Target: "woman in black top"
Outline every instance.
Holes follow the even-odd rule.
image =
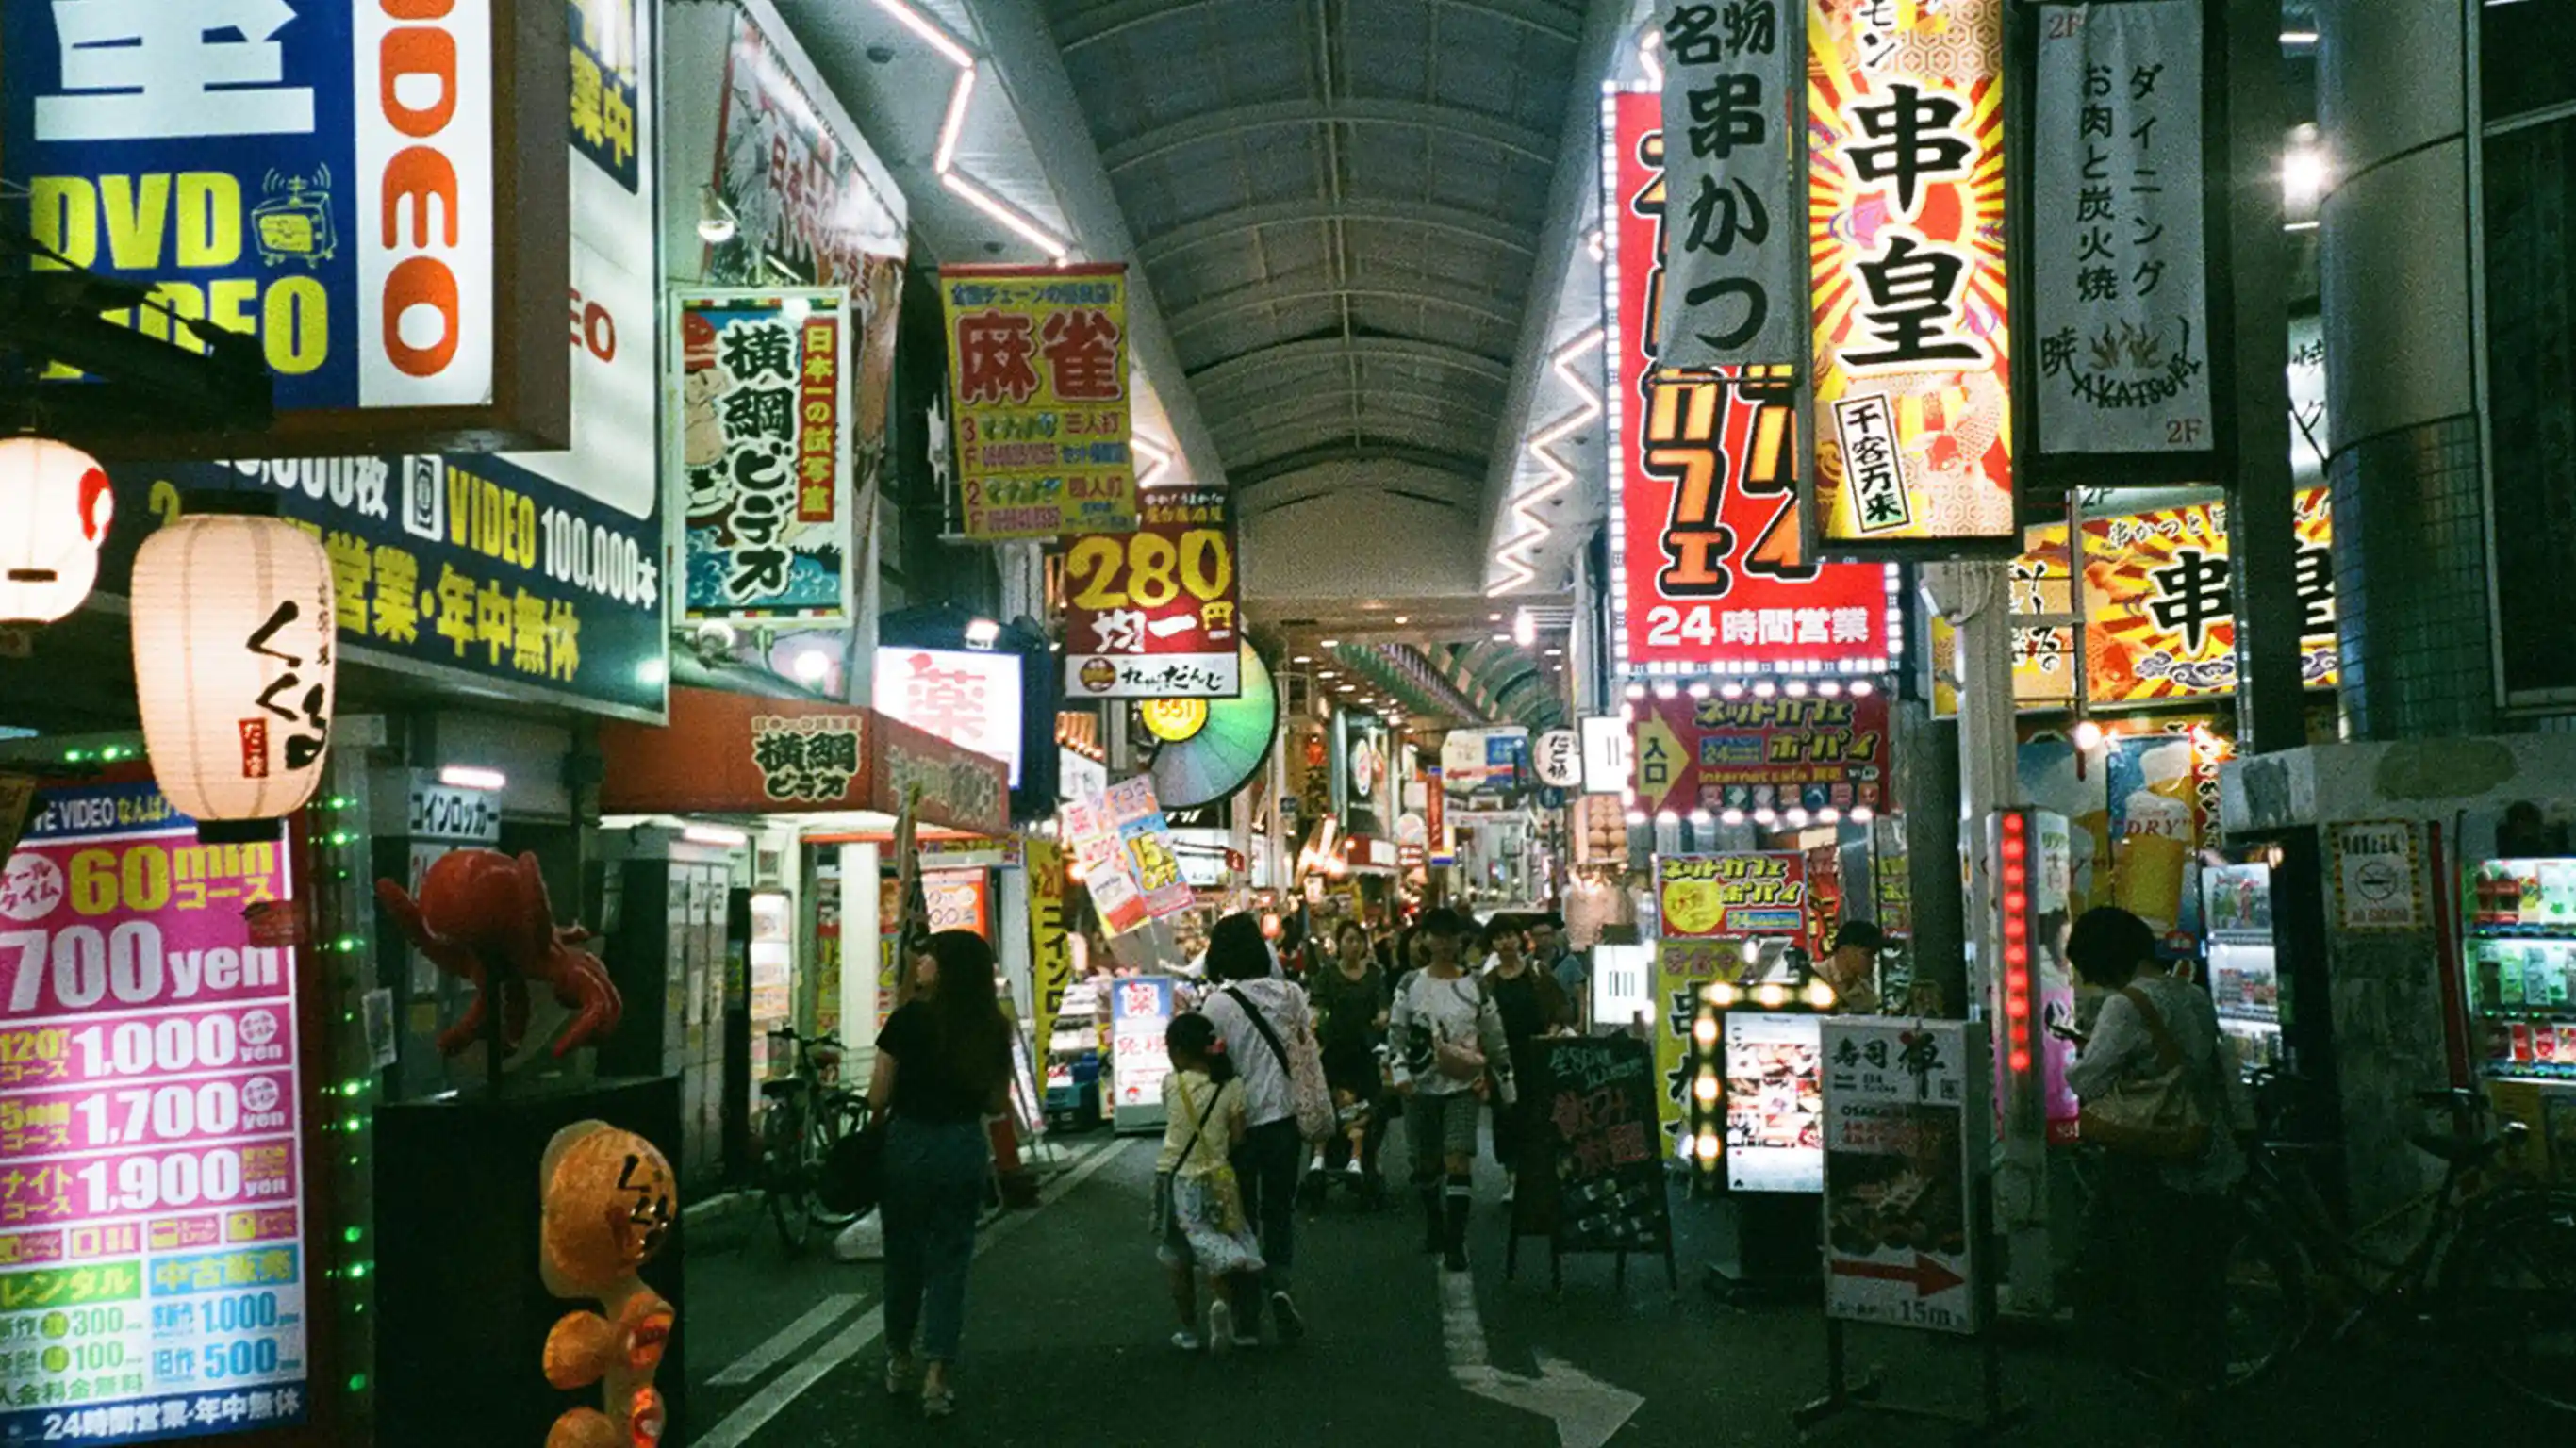
[[[885,1248],[884,1319],[889,1352],[886,1381],[890,1395],[909,1391],[915,1375],[914,1332],[920,1326],[921,1398],[926,1415],[943,1418],[955,1409],[951,1373],[959,1352],[967,1271],[991,1163],[984,1118],[1007,1109],[1010,1025],[997,1002],[993,952],[983,938],[965,930],[936,933],[914,963],[912,998],[889,1017],[879,1039],[868,1101],[887,1124],[882,1211]]]
[[[1547,971],[1534,967],[1526,958],[1517,922],[1498,917],[1486,926],[1482,944],[1491,957],[1484,981],[1495,1002],[1513,1058],[1514,1077],[1524,1084],[1520,1102],[1495,1108],[1493,1137],[1495,1154],[1507,1174],[1506,1205],[1515,1198],[1517,1174],[1531,1135],[1525,1125],[1537,1093],[1526,1084],[1539,1079],[1535,1067],[1535,1041],[1573,1023],[1574,1014],[1561,987]]]
[[[1317,1033],[1325,1077],[1340,1113],[1342,1130],[1318,1148],[1309,1179],[1310,1206],[1319,1205],[1331,1171],[1350,1177],[1372,1206],[1384,1193],[1377,1155],[1385,1131],[1372,1108],[1384,1091],[1378,1053],[1392,1000],[1384,973],[1374,959],[1366,929],[1356,921],[1345,921],[1336,932],[1336,952],[1331,965],[1311,971],[1306,982],[1318,1022]]]

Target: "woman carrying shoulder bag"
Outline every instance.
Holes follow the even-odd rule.
[[[2102,1169],[2086,1224],[2089,1291],[2106,1346],[2171,1390],[2186,1441],[2209,1442],[2208,1399],[2224,1373],[2224,1268],[2233,1189],[2244,1171],[2243,1155],[2230,1128],[2228,1071],[2232,1068],[2210,999],[2188,980],[2165,973],[2155,960],[2156,935],[2141,918],[2112,906],[2090,910],[2075,922],[2066,945],[2071,964],[2086,982],[2110,993],[2065,1079],[2083,1106],[2081,1137],[2101,1150]]]
[[[936,1419],[954,1412],[953,1370],[960,1350],[967,1273],[991,1164],[985,1118],[1007,1110],[1010,1026],[997,1001],[994,954],[985,940],[969,931],[935,933],[914,965],[915,991],[885,1022],[869,1091],[872,1116],[888,1122],[883,1161],[884,1307],[888,1393],[908,1393],[918,1372],[924,1413]],[[914,1355],[916,1326],[921,1327],[918,1364]]]

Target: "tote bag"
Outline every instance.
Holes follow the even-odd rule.
[[[2106,1094],[2083,1107],[2079,1121],[2080,1140],[2116,1153],[2167,1163],[2196,1162],[2208,1149],[2216,1113],[2211,1084],[2194,1071],[2159,1011],[2143,991],[2131,986],[2121,992],[2138,1012],[2156,1047],[2156,1071],[2122,1080]]]
[[[1302,1137],[1309,1142],[1323,1140],[1334,1131],[1338,1118],[1323,1071],[1319,1049],[1308,1031],[1300,1030],[1293,1050],[1256,1004],[1236,986],[1225,988],[1279,1060],[1291,1086],[1292,1109]]]

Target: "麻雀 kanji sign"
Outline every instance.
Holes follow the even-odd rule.
[[[978,541],[1133,531],[1139,522],[1132,456],[1125,267],[1121,264],[1080,266],[974,266],[942,268],[957,472],[963,497],[965,536]]]

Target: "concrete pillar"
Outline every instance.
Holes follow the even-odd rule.
[[[2343,699],[2349,733],[2370,740],[2484,733],[2495,727],[2483,496],[2475,415],[2464,13],[2458,4],[2319,0],[2319,116],[2330,176],[2321,207],[2320,277],[2329,397],[2328,473],[2332,492]]]

